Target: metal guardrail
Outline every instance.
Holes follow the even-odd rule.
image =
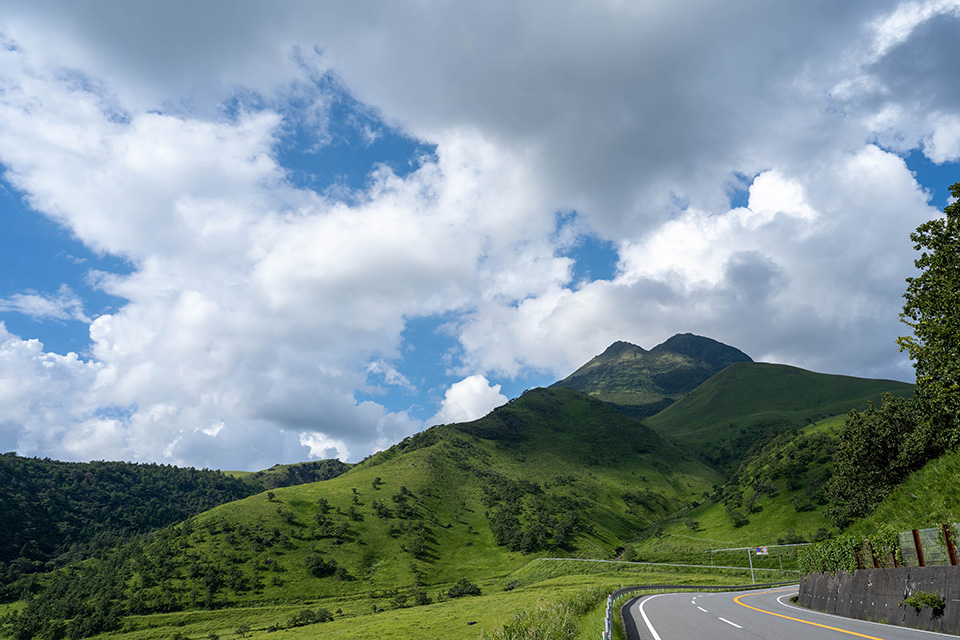
[[[693,568],[709,570],[713,569],[722,570],[742,570],[746,571],[751,570],[750,566],[720,565],[712,565],[681,563],[649,562],[600,559],[570,558],[540,558],[531,562],[557,561],[572,562],[584,562],[618,564],[659,567],[674,567]],[[756,572],[765,571],[783,573],[802,573],[798,570],[770,568],[759,568],[752,569]]]
[[[669,585],[649,585],[626,587],[616,590],[608,596],[604,624],[604,630],[600,640],[612,640],[614,604],[629,595],[645,595],[657,593],[676,592],[705,592],[734,591],[781,586],[795,584],[797,582],[790,581],[776,583],[745,585],[717,586]]]

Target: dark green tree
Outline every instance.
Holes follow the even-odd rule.
[[[879,408],[871,404],[862,412],[851,411],[840,433],[833,474],[827,487],[833,503],[825,513],[842,529],[855,519],[867,515],[918,465],[907,452],[906,444],[916,432],[918,419],[913,400],[884,394]]]
[[[913,329],[913,335],[897,339],[901,350],[906,350],[914,364],[917,381],[916,396],[918,408],[924,419],[916,438],[910,443],[915,456],[932,457],[947,449],[960,445],[960,201],[955,201],[944,209],[944,215],[920,225],[911,236],[915,249],[921,252],[914,265],[922,272],[916,277],[909,278],[901,320]],[[960,182],[950,186],[951,196],[960,199]]]
[[[310,555],[305,558],[306,569],[316,577],[320,578],[335,574],[338,567],[337,561],[333,559],[327,560],[317,555]]]
[[[468,596],[478,596],[482,594],[480,588],[477,584],[469,582],[468,578],[460,578],[457,583],[452,586],[447,592],[447,597],[452,598],[456,598]]]

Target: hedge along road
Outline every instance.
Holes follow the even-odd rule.
[[[839,617],[803,609],[789,602],[789,598],[797,594],[798,588],[794,586],[756,591],[705,593],[669,593],[638,597],[627,602],[622,609],[628,640],[755,640],[854,640],[858,638],[870,640],[910,640],[956,638],[948,635]]]

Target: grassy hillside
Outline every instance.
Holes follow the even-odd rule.
[[[218,506],[174,526],[142,536],[92,559],[15,584],[22,601],[0,606],[0,638],[88,638],[104,632],[131,638],[184,638],[228,634],[243,637],[315,637],[322,624],[324,637],[457,637],[488,634],[518,613],[563,601],[593,618],[602,590],[644,579],[645,565],[558,562],[547,558],[620,559],[744,566],[746,553],[709,550],[812,540],[836,533],[822,514],[835,440],[833,432],[849,409],[862,407],[885,391],[908,395],[913,387],[901,383],[816,374],[786,366],[726,361],[747,356],[713,340],[678,335],[650,352],[620,342],[580,370],[579,382],[595,385],[590,396],[562,385],[529,391],[477,421],[429,428],[351,467],[332,461],[282,466],[238,478],[270,490]],[[619,407],[639,411],[653,389],[664,403],[698,382],[712,366],[717,372],[683,398],[643,424],[599,398],[617,398]],[[753,558],[756,567],[770,571],[797,567],[794,553],[776,550],[771,557]],[[931,497],[944,503],[932,512],[941,515],[954,508],[948,499]],[[926,491],[933,494],[951,480],[938,477]],[[729,471],[726,480],[703,459]]]
[[[617,342],[566,378],[551,386],[571,388],[612,404],[629,415],[640,418],[653,415],[695,388],[731,363],[749,361],[749,356],[734,348],[710,339],[690,334],[678,334],[649,351],[625,342]]]
[[[868,535],[882,527],[887,527],[899,531],[938,526],[942,523],[960,522],[960,472],[960,450],[956,450],[931,461],[920,470],[912,474],[867,518],[850,527],[848,531],[855,535],[861,533]]]
[[[816,373],[785,365],[750,362],[733,364],[708,380],[679,401],[644,422],[662,436],[685,447],[718,469],[728,469],[736,466],[748,449],[767,434],[804,427],[827,417],[847,414],[850,410],[866,408],[868,401],[878,404],[883,391],[902,396],[912,395],[913,385],[895,381],[866,379]]]
[[[640,558],[653,560],[670,561],[686,558],[690,561],[710,561],[742,564],[744,553],[708,554],[710,549],[812,542],[839,533],[823,513],[828,503],[824,489],[832,469],[832,458],[837,441],[833,431],[843,425],[843,418],[833,417],[800,430],[771,434],[764,443],[754,447],[722,487],[717,487],[709,499],[699,506],[682,510],[660,523],[656,529],[646,531],[644,539],[634,546]],[[784,555],[785,567],[796,568],[794,549],[771,550],[774,556],[756,559],[759,566],[779,566],[779,555]]]
[[[954,450],[930,461],[919,470],[911,474],[891,492],[889,496],[867,517],[857,521],[847,528],[835,548],[845,548],[848,553],[858,541],[865,539],[873,540],[877,549],[883,549],[897,533],[917,529],[932,528],[960,522],[960,492],[956,491],[960,483],[960,450]],[[850,552],[848,562],[850,566],[855,566]],[[837,554],[836,558],[839,562],[843,554]]]
[[[529,392],[477,422],[432,428],[372,457],[342,475],[323,482],[277,489],[215,508],[180,525],[140,539],[95,562],[60,571],[28,605],[12,629],[19,634],[33,623],[36,633],[55,633],[58,624],[76,638],[117,627],[126,616],[336,601],[342,615],[443,600],[460,579],[498,583],[534,557],[564,555],[610,558],[634,533],[693,501],[719,480],[717,474],[636,421],[602,403],[569,389],[540,389]]]
[[[800,563],[807,571],[840,570],[852,571],[856,569],[855,549],[860,548],[862,540],[870,540],[882,564],[889,567],[892,559],[890,553],[897,545],[897,534],[915,529],[939,528],[942,524],[960,523],[960,493],[955,488],[960,485],[960,450],[953,450],[930,461],[919,470],[912,473],[894,489],[870,515],[855,522],[845,529],[841,536],[806,549]],[[864,550],[867,559],[870,551]]]

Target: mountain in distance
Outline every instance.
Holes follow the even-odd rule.
[[[616,342],[567,377],[551,386],[571,388],[613,405],[625,413],[639,419],[654,415],[667,407],[731,364],[741,362],[752,362],[751,358],[741,351],[712,339],[687,333],[675,335],[663,343],[648,351],[636,345],[620,341]]]
[[[670,441],[680,444],[716,469],[723,471],[737,465],[751,446],[773,433],[800,428],[831,416],[843,415],[853,410],[864,410],[869,402],[879,406],[883,392],[905,397],[912,395],[914,385],[904,382],[817,373],[791,366],[771,363],[742,362],[732,364],[659,413],[646,419],[645,423]]]

